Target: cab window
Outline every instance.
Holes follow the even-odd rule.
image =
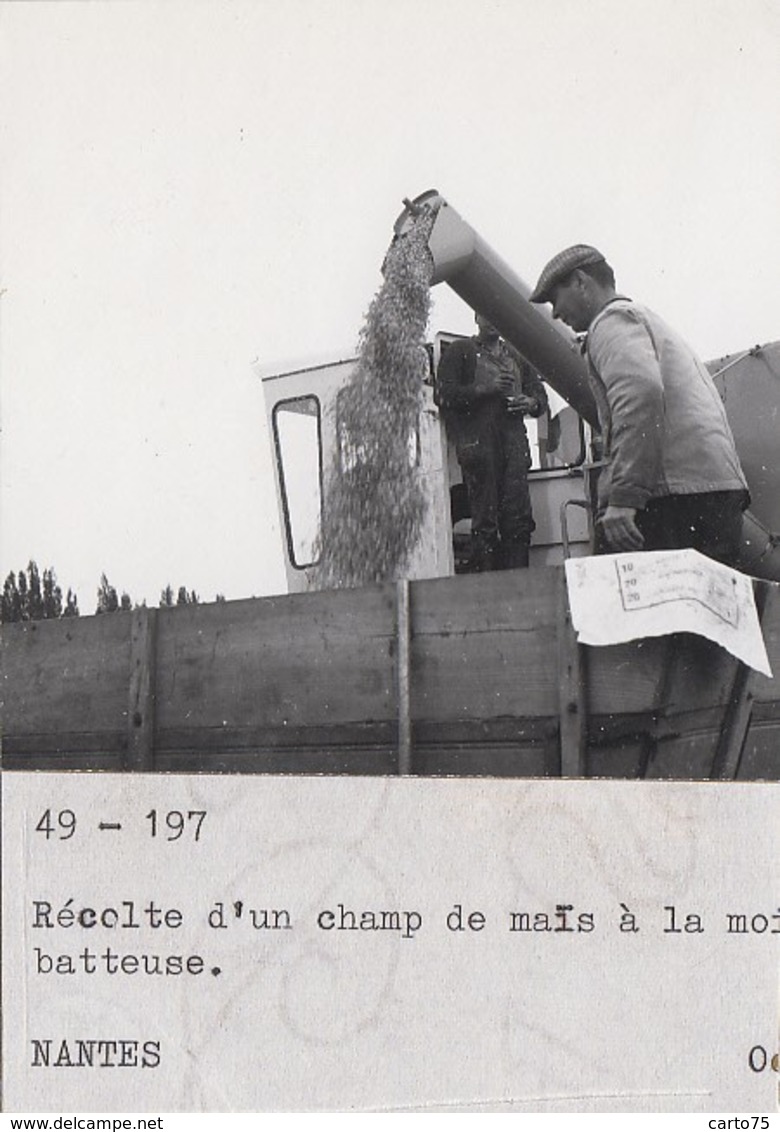
[[[321,410],[319,400],[312,395],[279,402],[273,409],[273,435],[280,482],[287,545],[290,561],[295,568],[301,569],[315,564],[317,557],[317,544],[322,512],[322,465]]]

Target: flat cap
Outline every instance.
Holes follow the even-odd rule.
[[[595,248],[589,245],[579,244],[570,247],[560,252],[550,260],[544,268],[536,286],[529,298],[530,302],[539,303],[552,302],[552,292],[555,286],[578,268],[605,261],[605,256]]]

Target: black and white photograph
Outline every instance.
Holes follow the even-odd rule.
[[[96,1113],[179,1114],[270,1112],[776,1113],[780,1083],[780,594],[780,8],[774,0],[560,0],[398,0],[149,0],[12,3],[0,1],[0,398],[2,497],[3,1111],[13,1113]]]

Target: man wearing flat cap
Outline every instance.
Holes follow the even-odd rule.
[[[705,366],[681,337],[651,310],[616,292],[613,270],[596,247],[578,244],[559,253],[545,267],[529,301],[552,304],[552,313],[578,333],[587,332],[586,351],[599,414],[606,464],[599,477],[597,529],[600,550],[610,552],[692,548],[730,565],[736,564],[741,540],[742,514],[750,499],[721,398]]]

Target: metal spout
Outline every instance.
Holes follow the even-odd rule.
[[[426,206],[436,214],[428,245],[434,262],[433,285],[444,281],[473,309],[488,319],[557,392],[591,424],[598,425],[596,405],[591,389],[586,366],[576,338],[568,329],[554,321],[547,311],[528,302],[531,290],[514,272],[448,204],[438,191],[430,190],[412,199],[404,199],[405,208],[394,224],[394,239],[401,238],[411,229]]]

